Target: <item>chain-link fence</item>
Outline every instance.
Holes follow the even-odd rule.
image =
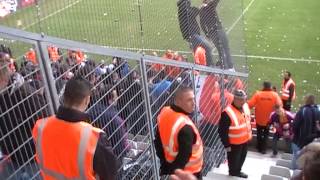
[[[196,54],[198,45],[205,47],[208,65],[220,67],[227,69],[235,68],[239,72],[247,72],[244,45],[243,8],[242,0],[238,1],[228,0],[164,0],[160,1],[150,0],[135,0],[131,1],[125,0],[112,1],[96,0],[1,0],[0,6],[3,7],[0,11],[0,23],[7,26],[42,34],[52,36],[73,40],[91,43],[119,49],[127,50],[136,52],[141,51],[151,55],[155,52],[159,54],[169,49],[187,54],[189,60],[193,62],[192,54]]]
[[[37,119],[54,114],[63,102],[62,96],[66,82],[74,76],[80,75],[89,80],[93,87],[90,104],[86,112],[90,115],[90,123],[104,130],[121,165],[118,171],[118,179],[159,179],[159,166],[153,142],[155,131],[157,127],[156,119],[162,107],[173,104],[173,95],[179,87],[186,86],[193,87],[195,94],[196,110],[192,116],[195,123],[199,129],[205,145],[205,165],[203,171],[204,175],[214,167],[219,165],[224,159],[224,150],[219,140],[216,126],[223,108],[229,103],[228,96],[233,88],[246,88],[247,74],[240,73],[187,63],[186,57],[176,52],[167,51],[163,56],[172,58],[163,58],[109,48],[50,37],[44,37],[40,35],[1,26],[0,34],[1,40],[1,62],[7,71],[0,71],[2,77],[8,77],[6,82],[1,78],[1,142],[0,179],[16,179],[22,177],[28,179],[40,179],[39,171],[34,159],[34,147],[31,135],[32,127]],[[14,51],[20,51],[21,43],[25,48],[24,56],[14,58]]]

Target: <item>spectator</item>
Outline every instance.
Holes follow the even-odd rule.
[[[69,80],[73,77],[73,73],[69,71],[68,65],[66,64],[61,64],[63,65],[59,65],[58,68],[56,76],[57,76],[56,83],[56,87],[58,94],[63,94],[62,88],[63,90],[64,88],[64,87],[68,80]]]
[[[312,142],[317,131],[316,121],[320,121],[320,114],[318,109],[315,103],[315,96],[313,95],[307,95],[305,98],[305,105],[301,107],[297,113],[293,122],[293,134],[292,151],[294,156],[292,164],[294,169],[298,168],[297,167],[295,160],[296,161],[298,155],[298,151],[311,142]]]
[[[275,157],[278,153],[277,143],[281,137],[283,137],[287,144],[287,148],[290,149],[292,137],[292,124],[294,117],[290,112],[283,109],[280,105],[276,105],[275,107],[275,111],[271,113],[270,118],[270,123],[273,128],[274,126],[275,131],[273,137],[272,150],[273,148],[273,157]]]
[[[38,65],[38,63],[35,50],[32,48],[31,47],[27,53],[26,53],[24,57],[27,62],[30,62],[34,65]]]
[[[31,131],[27,131],[34,125],[35,120],[45,116],[49,114],[45,100],[43,96],[39,94],[40,90],[32,88],[28,82],[10,84],[10,77],[11,75],[6,63],[2,57],[0,57],[0,66],[1,64],[0,74],[1,78],[0,83],[1,88],[0,97],[0,136],[1,138],[0,143],[1,151],[11,159],[11,163],[5,166],[5,170],[0,174],[0,179],[6,179],[9,175],[16,174],[12,177],[17,180],[23,176],[26,177],[31,178],[36,170],[33,160],[34,150],[34,146],[31,137]],[[19,167],[27,163],[30,165],[21,168]]]
[[[90,109],[89,114],[95,126],[100,128],[105,131],[107,136],[110,141],[113,151],[120,161],[121,162],[123,157],[125,156],[128,149],[127,144],[127,135],[125,126],[124,121],[119,115],[119,113],[116,107],[117,91],[110,86],[106,86],[100,90],[97,98],[99,101],[95,106]]]
[[[78,70],[75,74],[75,76],[79,76],[83,77],[88,80],[91,84],[91,85],[95,85],[98,79],[97,80],[97,76],[95,70],[96,69],[95,66],[89,64],[87,65],[86,65]]]
[[[194,55],[195,63],[197,64],[206,65],[210,66],[213,65],[212,47],[210,46],[210,42],[204,37],[201,34],[200,28],[198,23],[197,21],[197,17],[199,14],[199,9],[196,7],[191,7],[191,1],[189,0],[178,0],[177,4],[178,10],[178,19],[181,32],[184,39],[190,43],[190,46]]]
[[[138,72],[134,71],[132,71],[122,85],[123,89],[123,90],[119,96],[119,102],[117,107],[121,110],[121,117],[126,120],[127,127],[129,127],[129,132],[135,135],[139,134],[142,135],[146,135],[148,131],[146,115],[145,110],[144,94],[143,93],[142,86]]]
[[[153,80],[156,82],[149,82],[152,84],[151,89],[152,89],[150,95],[156,98],[162,96],[164,94],[168,94],[169,89],[172,83],[172,82],[167,79],[165,72],[161,71],[156,79]]]
[[[271,83],[267,81],[266,80],[263,84],[263,88],[261,91],[257,91],[248,102],[248,104],[250,108],[255,108],[255,116],[257,127],[257,149],[260,153],[265,154],[266,152],[266,144],[268,139],[269,133],[269,128],[268,124],[270,115],[276,105],[281,106],[281,100],[277,93],[273,92],[271,88]]]
[[[292,178],[291,180],[318,180],[320,176],[320,143],[318,142],[313,142],[304,147],[300,154],[300,156],[298,160],[299,168],[300,169],[302,170],[300,174],[299,175]]]
[[[49,117],[38,120],[35,125],[32,132],[33,137],[37,150],[36,157],[43,179],[61,179],[78,178],[93,179],[97,176],[102,179],[114,180],[117,172],[117,161],[108,143],[106,134],[100,129],[94,127],[86,122],[89,118],[88,114],[84,113],[90,102],[90,82],[82,78],[78,77],[68,81],[65,88],[64,97],[64,105],[59,107],[57,114]]]
[[[219,0],[203,0],[203,3],[201,7],[199,12],[200,22],[201,27],[205,34],[214,44],[217,50],[219,55],[220,61],[217,62],[217,64],[221,65],[223,69],[233,69],[233,62],[231,58],[229,44],[227,36],[224,30],[223,29],[222,25],[217,13],[216,8],[219,2]]]

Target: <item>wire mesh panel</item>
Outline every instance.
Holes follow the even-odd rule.
[[[12,39],[1,39],[0,58],[0,63],[1,67],[0,72],[1,77],[0,102],[1,107],[0,112],[0,179],[38,179],[40,178],[37,166],[34,159],[35,149],[31,134],[36,120],[48,116],[53,113],[50,104],[50,98],[46,84],[46,80],[44,76],[44,72],[40,64],[40,55],[34,50],[38,49],[35,46]],[[21,46],[30,48],[23,57],[16,56],[16,52],[21,51]]]
[[[80,76],[86,78],[92,84],[92,90],[90,102],[87,112],[90,116],[89,124],[91,123],[96,127],[101,128],[106,134],[114,152],[120,164],[118,172],[118,179],[150,179],[154,178],[153,163],[151,149],[150,133],[148,128],[147,113],[145,106],[145,101],[141,71],[140,62],[136,60],[126,59],[120,56],[108,56],[84,52],[87,50],[61,48],[51,45],[47,47],[53,73],[55,80],[55,84],[60,104],[63,105],[63,98],[64,86],[69,79],[75,76]],[[56,60],[52,58],[54,54],[50,48],[53,48],[58,56]]]

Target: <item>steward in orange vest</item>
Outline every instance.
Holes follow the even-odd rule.
[[[221,115],[221,118],[219,124],[219,130],[218,130],[220,138],[227,152],[228,163],[229,169],[229,176],[235,176],[245,178],[249,177],[245,173],[241,172],[241,169],[246,157],[248,144],[252,137],[252,134],[250,120],[250,110],[248,105],[246,102],[246,94],[243,90],[235,90],[233,103],[227,107]]]
[[[50,60],[53,62],[57,62],[60,58],[59,52],[57,47],[51,46],[48,47],[48,52]]]
[[[34,66],[35,65],[38,65],[38,62],[36,57],[36,53],[34,49],[30,48],[30,49],[27,53],[26,51],[25,58],[26,60],[32,62]]]
[[[275,105],[282,106],[282,103],[280,98],[278,94],[271,89],[271,83],[267,81],[266,80],[263,84],[263,88],[261,91],[257,91],[248,102],[248,104],[250,108],[255,108],[255,118],[257,126],[257,148],[260,153],[265,154],[266,152],[266,145],[269,134],[269,125],[268,127],[270,115],[273,112]]]
[[[295,87],[295,83],[292,79],[291,77],[291,73],[288,71],[287,70],[284,74],[284,79],[282,83],[282,90],[281,97],[283,105],[283,108],[288,111],[290,111],[291,107],[291,104],[293,100],[294,100],[296,96]]]
[[[42,177],[46,180],[61,179],[83,179],[94,180],[98,177],[101,179],[115,180],[117,169],[117,163],[116,158],[112,151],[111,146],[108,144],[106,134],[100,129],[94,127],[86,122],[90,119],[85,112],[90,100],[90,82],[78,77],[68,81],[65,87],[64,98],[64,106],[59,107],[57,114],[50,117],[38,120],[33,128],[32,135],[35,143],[36,151],[36,160],[39,165]]]
[[[160,175],[173,174],[176,169],[182,169],[189,172],[194,174],[196,177],[201,178],[201,172],[203,164],[203,146],[201,138],[199,132],[197,128],[189,117],[190,113],[194,112],[194,106],[195,106],[193,89],[188,87],[182,87],[177,90],[175,97],[175,101],[173,105],[164,107],[161,111],[159,115],[157,120],[158,126],[156,133],[155,145],[158,157],[160,158],[161,167],[160,168]]]

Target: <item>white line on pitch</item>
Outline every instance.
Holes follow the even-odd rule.
[[[40,22],[47,19],[48,18],[57,14],[77,4],[83,0],[78,0],[68,5],[63,8],[56,11],[40,19]],[[37,22],[34,22],[28,25],[23,27],[22,29],[24,30],[38,23],[39,23],[39,21],[35,21]]]
[[[320,59],[306,59],[292,58],[276,57],[263,56],[249,55],[231,55],[234,57],[244,57],[258,59],[265,60],[269,59],[270,60],[287,61],[291,61],[304,62],[315,62],[320,63]]]
[[[226,33],[229,34],[230,32],[236,25],[244,15],[249,9],[254,2],[256,0],[251,0],[251,1],[248,5],[244,10],[242,13],[236,20],[228,29]]]

